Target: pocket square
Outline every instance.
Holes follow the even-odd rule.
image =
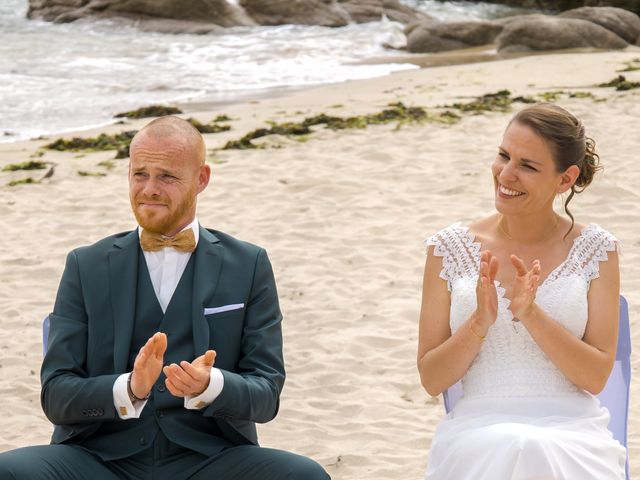
[[[244,308],[244,303],[239,303],[241,304],[232,304],[216,307],[204,308],[204,315],[208,315],[225,312]]]

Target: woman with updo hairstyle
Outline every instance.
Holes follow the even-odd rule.
[[[461,380],[464,394],[436,430],[429,455],[426,478],[432,480],[625,479],[626,450],[608,431],[609,414],[594,395],[603,390],[615,361],[618,330],[619,287],[618,242],[614,236],[596,224],[577,224],[567,205],[590,184],[600,167],[593,140],[585,136],[584,125],[569,112],[553,104],[541,103],[521,110],[508,124],[492,167],[496,213],[467,225],[455,224],[429,237],[424,277],[418,352],[418,368],[423,387],[434,397]],[[554,212],[554,199],[565,194],[564,215]]]

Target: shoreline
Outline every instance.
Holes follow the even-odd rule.
[[[422,239],[458,220],[464,224],[493,210],[492,184],[488,169],[512,110],[461,114],[462,120],[452,124],[397,122],[334,131],[320,126],[304,137],[273,135],[255,141],[265,148],[245,150],[220,150],[225,143],[272,122],[298,121],[322,113],[344,117],[377,113],[395,101],[440,112],[444,106],[508,88],[514,96],[547,94],[556,90],[590,93],[585,99],[562,94],[556,100],[581,118],[596,141],[605,169],[588,189],[571,202],[578,223],[597,223],[616,235],[624,245],[621,260],[622,291],[629,302],[632,333],[640,329],[640,244],[637,239],[640,171],[635,156],[639,149],[640,89],[623,92],[594,86],[613,79],[628,61],[640,58],[639,51],[552,54],[486,62],[408,70],[376,78],[324,85],[227,105],[198,103],[184,115],[208,122],[220,113],[230,116],[231,131],[205,135],[208,159],[213,169],[212,183],[199,199],[198,219],[204,224],[266,248],[274,268],[284,317],[285,359],[288,374],[277,419],[258,428],[262,445],[309,455],[324,465],[335,480],[381,479],[422,478],[434,429],[444,414],[441,398],[431,398],[422,390],[414,363],[424,255]],[[36,158],[56,165],[53,176],[36,185],[6,186],[7,181],[31,174],[27,172],[0,172],[0,214],[7,224],[6,235],[21,240],[0,255],[0,306],[5,314],[0,325],[0,415],[5,419],[0,436],[0,451],[47,442],[52,428],[39,407],[38,371],[41,361],[41,318],[51,310],[67,251],[134,226],[127,195],[127,160],[113,160],[115,152],[60,152],[47,150]],[[629,415],[629,455],[632,478],[640,474],[640,379],[633,377]],[[43,139],[0,144],[0,168],[37,157]],[[140,128],[149,118],[78,132],[85,136]],[[638,336],[633,334],[632,370],[640,368]],[[626,74],[630,80],[640,81],[640,70]],[[105,174],[101,176],[81,176],[78,171]]]
[[[326,83],[292,86],[283,85],[269,88],[252,90],[224,99],[224,94],[206,94],[197,98],[160,103],[158,105],[179,107],[183,111],[183,115],[195,114],[205,111],[218,111],[226,106],[233,106],[273,99],[285,98],[295,94],[359,82],[367,82],[417,70],[498,62],[530,57],[582,54],[604,54],[627,53],[640,55],[640,46],[631,45],[623,50],[611,51],[592,49],[577,49],[542,52],[514,53],[501,54],[486,46],[431,54],[410,54],[399,51],[397,55],[389,57],[373,57],[357,64],[389,64],[412,65],[416,67],[389,72],[384,75],[367,78]],[[112,121],[24,139],[7,139],[0,141],[1,145],[38,141],[42,138],[82,136],[87,133],[105,129],[109,130],[121,121],[113,116]]]

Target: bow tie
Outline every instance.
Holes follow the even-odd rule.
[[[172,237],[166,237],[160,234],[151,232],[147,230],[142,230],[140,238],[140,242],[141,246],[144,251],[154,252],[162,250],[163,248],[170,247],[180,252],[186,253],[190,253],[194,251],[196,247],[194,234],[192,229],[189,228]]]

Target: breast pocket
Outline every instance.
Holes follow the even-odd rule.
[[[210,346],[217,352],[215,365],[223,369],[234,371],[241,351],[245,309],[241,308],[227,311],[212,313],[204,316],[209,326],[210,338]]]

